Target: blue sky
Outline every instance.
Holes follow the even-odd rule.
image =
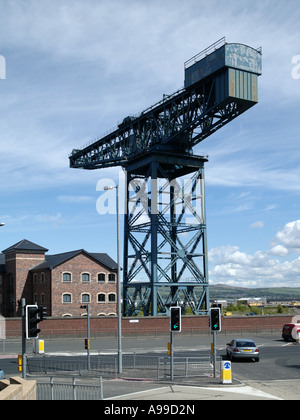
[[[99,179],[118,180],[120,168],[91,171],[69,169],[68,156],[74,148],[79,148],[114,127],[128,115],[138,113],[160,100],[163,94],[171,94],[184,85],[184,62],[223,36],[229,41],[263,48],[263,74],[259,79],[259,104],[198,145],[194,153],[208,153],[209,161],[206,165],[206,199],[209,258],[209,276],[212,284],[222,283],[247,287],[300,286],[300,151],[299,146],[300,128],[300,6],[298,0],[243,0],[239,1],[165,0],[0,0],[0,67],[5,62],[5,80],[0,70],[0,131],[1,135],[0,174],[0,221],[7,223],[0,231],[0,242],[3,249],[25,238],[48,248],[51,254],[82,248],[92,252],[106,252],[116,259],[116,215],[99,215],[95,208],[100,193],[96,189]]]

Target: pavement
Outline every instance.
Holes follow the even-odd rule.
[[[212,387],[205,387],[173,385],[165,386],[151,390],[132,393],[107,399],[108,400],[155,400],[164,401],[213,400],[279,400],[282,399],[275,396],[248,386],[239,387],[221,388],[220,386]]]
[[[299,400],[299,381],[284,381],[286,384],[281,383],[276,385],[276,381],[264,382],[256,382],[252,384],[245,383],[238,380],[233,379],[231,384],[220,384],[220,378],[206,377],[199,377],[193,381],[193,384],[182,381],[178,381],[171,383],[160,383],[161,387],[154,386],[151,388],[134,392],[130,392],[105,399],[114,401],[135,400],[177,401],[220,400],[280,400],[289,399]],[[298,390],[294,389],[296,384]]]

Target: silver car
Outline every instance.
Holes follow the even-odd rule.
[[[253,340],[249,339],[239,338],[241,339],[234,339],[229,343],[227,343],[226,352],[227,356],[231,361],[239,359],[254,359],[257,363],[259,360],[259,349]]]

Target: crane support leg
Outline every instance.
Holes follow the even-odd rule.
[[[154,316],[169,313],[169,307],[176,303],[181,305],[183,313],[205,314],[209,307],[209,293],[208,278],[204,178],[204,164],[208,159],[202,156],[184,155],[173,152],[157,152],[131,163],[127,168],[127,212],[125,216],[124,239],[123,317],[141,314]]]

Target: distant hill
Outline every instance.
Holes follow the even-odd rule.
[[[293,299],[300,300],[300,288],[283,287],[265,288],[247,288],[232,286],[221,284],[215,285],[210,285],[209,289],[210,293],[210,300],[215,299],[234,299],[244,297],[265,297],[268,299]]]

